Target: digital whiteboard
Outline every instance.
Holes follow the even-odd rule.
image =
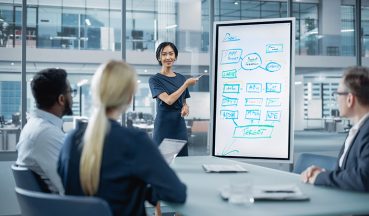
[[[293,101],[294,53],[294,36],[295,22],[294,18],[284,18],[280,19],[269,19],[229,22],[216,22],[214,26],[213,79],[212,106],[212,156],[244,158],[250,159],[291,162],[293,149]]]

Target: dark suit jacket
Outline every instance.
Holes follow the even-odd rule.
[[[132,215],[137,216],[142,215],[146,215],[144,202],[146,200],[155,205],[160,200],[176,203],[184,203],[186,198],[186,186],[179,179],[175,173],[168,165],[159,151],[157,147],[151,140],[146,133],[137,129],[123,127],[116,121],[110,120],[110,129],[106,136],[103,150],[98,191],[95,196],[105,199],[109,203],[114,216]],[[59,157],[59,165],[58,172],[61,177],[65,190],[65,195],[84,195],[80,181],[80,172],[81,144],[85,128],[81,127],[77,127],[77,129],[69,133],[66,138]]]
[[[369,192],[369,118],[367,118],[357,133],[354,139],[347,152],[346,156],[343,161],[342,167],[338,167],[338,160],[337,162],[335,170],[323,172],[318,175],[315,181],[314,185],[321,185],[339,188],[349,190],[362,191]],[[344,146],[343,146],[339,155],[338,158],[339,159],[343,153]]]

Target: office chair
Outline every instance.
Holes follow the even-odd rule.
[[[310,166],[314,165],[318,166],[327,170],[332,170],[336,167],[337,158],[330,156],[320,155],[308,153],[302,153],[299,157],[294,165],[294,167],[293,172],[296,173],[300,174],[301,173]]]
[[[23,216],[51,216],[49,215],[58,216],[113,216],[109,206],[106,201],[96,197],[78,196],[71,196],[67,195],[65,196],[54,194],[38,192],[23,189],[16,187],[15,189],[17,197],[21,210]]]
[[[15,164],[14,163],[11,167],[15,181],[16,185],[16,187],[22,188],[28,190],[41,192],[50,193],[50,191],[48,188],[47,184],[43,181],[39,175],[35,173],[31,170],[26,167],[22,167]]]

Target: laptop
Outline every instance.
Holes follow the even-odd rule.
[[[159,146],[159,150],[168,164],[170,164],[182,149],[185,145],[188,142],[185,140],[171,139],[165,138],[161,143]]]

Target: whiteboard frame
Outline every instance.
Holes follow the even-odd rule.
[[[294,109],[295,95],[294,91],[295,63],[295,17],[289,17],[287,18],[257,19],[246,20],[230,21],[226,21],[214,22],[213,27],[213,54],[211,57],[211,68],[212,66],[211,75],[211,93],[210,97],[211,101],[211,113],[208,144],[210,147],[210,151],[212,156],[232,159],[238,159],[243,161],[256,162],[268,162],[289,163],[293,163],[294,143],[294,121],[295,113]],[[288,158],[273,158],[257,157],[235,156],[223,156],[215,155],[215,134],[216,114],[217,110],[216,105],[216,99],[217,91],[216,87],[217,81],[217,76],[216,72],[218,67],[217,63],[218,45],[218,28],[222,26],[230,26],[235,25],[239,26],[246,25],[271,24],[274,23],[291,23],[290,38],[290,81],[289,114],[289,133]]]

